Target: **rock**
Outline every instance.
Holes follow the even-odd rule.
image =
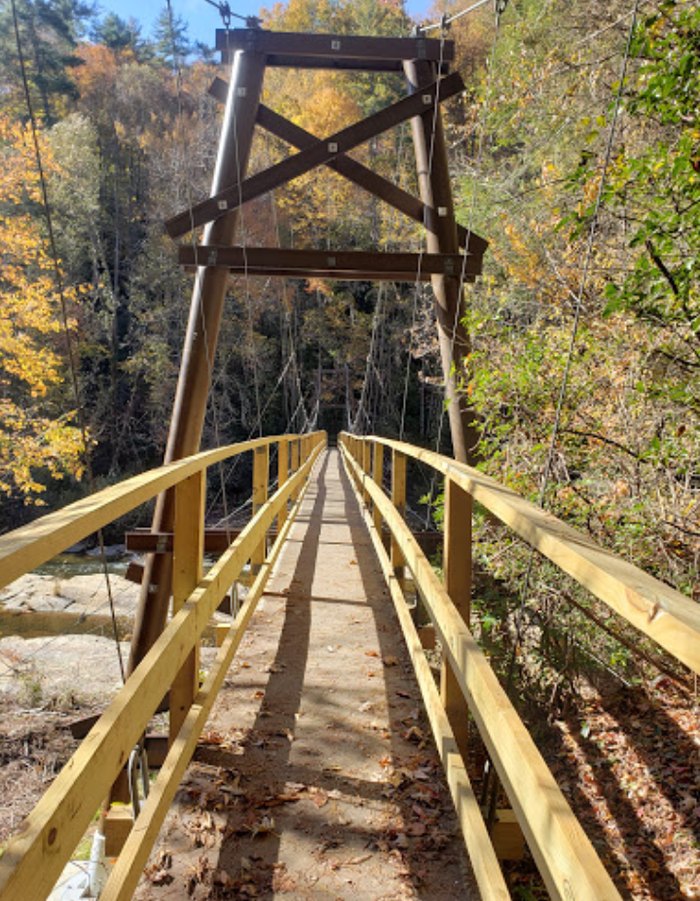
[[[77,615],[101,613],[109,613],[108,595],[104,575],[99,573],[75,576],[67,580],[45,575],[38,575],[30,573],[13,582],[0,593],[0,604],[7,610],[27,610],[41,612],[56,610],[69,610]],[[138,603],[139,587],[118,575],[110,574],[110,588],[117,615],[121,617],[130,617],[134,615]]]
[[[93,545],[90,541],[86,539],[78,542],[65,550],[63,553],[66,554],[71,554],[78,555],[86,553]]]
[[[107,561],[112,561],[120,559],[124,557],[126,552],[124,544],[118,544],[116,545],[106,545],[104,548],[104,556]],[[97,558],[102,558],[102,552],[99,546],[86,550],[86,556]]]
[[[122,685],[115,644],[112,639],[89,635],[62,635],[53,637],[25,639],[15,636],[0,639],[0,695],[29,707],[55,706],[61,708],[95,704],[106,700]],[[124,660],[128,658],[128,645],[121,643]]]

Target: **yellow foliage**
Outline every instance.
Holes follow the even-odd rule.
[[[9,495],[18,491],[29,501],[38,502],[36,496],[45,490],[35,473],[42,468],[58,479],[66,470],[75,473],[80,469],[81,446],[80,433],[71,423],[72,416],[55,417],[55,412],[49,408],[49,392],[62,383],[63,360],[52,345],[53,337],[61,330],[52,261],[47,254],[39,227],[32,214],[30,205],[41,204],[41,189],[34,159],[31,133],[21,125],[0,116],[0,243],[2,263],[0,278],[0,491]],[[45,171],[52,172],[54,164],[47,146],[42,146]]]

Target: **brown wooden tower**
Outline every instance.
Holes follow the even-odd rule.
[[[458,460],[468,460],[472,440],[468,413],[460,402],[455,379],[468,351],[468,337],[461,322],[462,284],[479,274],[487,242],[459,225],[455,219],[439,105],[465,90],[460,74],[449,70],[454,57],[454,42],[417,37],[403,38],[269,32],[258,28],[217,30],[217,48],[230,68],[229,83],[217,78],[209,90],[226,106],[211,196],[168,220],[165,227],[172,238],[180,238],[199,226],[206,226],[201,244],[182,243],[178,248],[180,262],[197,269],[167,447],[166,463],[198,452],[229,273],[303,278],[321,276],[347,280],[430,280],[434,289],[439,339],[454,454]],[[240,247],[233,245],[240,206],[320,166],[327,166],[425,227],[427,246],[422,254]],[[373,72],[405,72],[408,96],[332,135],[317,137],[260,103],[266,67],[286,67]],[[420,196],[410,194],[348,155],[354,148],[407,120],[411,121]],[[150,555],[143,572],[142,593],[129,666],[132,671],[162,631],[166,620],[171,579],[170,554]],[[246,169],[256,125],[286,142],[295,152],[281,162],[247,178]],[[172,496],[166,493],[158,501],[152,531],[159,533],[172,531],[174,515]]]

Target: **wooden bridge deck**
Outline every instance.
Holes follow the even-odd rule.
[[[183,884],[188,882],[194,898],[223,896],[258,897],[403,899],[412,898],[450,899],[476,897],[462,840],[438,760],[420,709],[420,696],[403,646],[393,608],[355,496],[334,449],[321,456],[298,518],[214,708],[195,759],[189,769],[135,897],[146,899],[183,897]]]

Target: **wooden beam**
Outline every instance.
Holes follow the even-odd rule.
[[[326,163],[326,166],[380,199],[434,233],[437,229],[438,214],[432,207],[424,205],[422,201],[357,161],[341,153],[338,157]],[[257,123],[272,134],[299,149],[306,149],[318,141],[317,137],[261,103],[258,108]],[[468,247],[468,253],[482,257],[488,246],[487,241],[458,224],[458,236],[461,248]],[[221,90],[218,85],[222,85],[225,92],[226,82],[216,78],[209,92],[217,96]]]
[[[283,486],[289,477],[289,441],[286,437],[280,439],[278,445],[278,486]],[[287,506],[285,505],[281,510],[278,519],[278,530],[283,527],[287,517]]]
[[[229,213],[240,206],[302,175],[412,117],[426,113],[432,114],[435,103],[444,101],[464,90],[464,84],[458,72],[427,85],[418,92],[402,99],[380,111],[318,142],[314,145],[246,179],[240,185],[236,182],[214,194],[210,198],[167,220],[165,226],[170,237],[177,237]]]
[[[175,489],[175,522],[172,582],[172,612],[174,617],[202,579],[204,547],[203,531],[206,489],[206,476],[203,470],[178,483]],[[198,678],[198,649],[195,645],[173,681],[170,692],[169,736],[172,743],[180,729],[194,700]]]
[[[254,450],[252,484],[252,512],[254,517],[267,501],[269,481],[269,445],[259,447]],[[267,537],[264,533],[259,544],[255,549],[251,557],[251,565],[254,575],[258,572],[266,556]]]
[[[470,495],[449,477],[445,482],[443,568],[445,588],[468,628],[470,624],[471,590],[472,584],[472,501]],[[461,752],[466,757],[468,745],[468,706],[460,689],[458,680],[452,670],[447,655],[443,654],[441,673],[441,698]]]
[[[185,457],[199,450],[212,377],[212,361],[216,359],[217,343],[229,279],[224,271],[203,269],[198,272],[193,284],[188,318],[164,459],[165,463]],[[263,56],[250,53],[237,55],[231,69],[230,84],[211,188],[212,195],[245,175],[255,128],[255,117],[264,79],[265,65]],[[161,632],[166,621],[170,595],[170,561],[166,555],[146,558],[142,586],[134,627],[127,672],[132,671]],[[218,218],[204,233],[207,243],[227,245],[233,244],[238,214],[233,211]],[[171,530],[173,525],[174,501],[171,493],[157,499],[152,522],[154,530]]]
[[[432,280],[438,339],[453,456],[460,461],[473,463],[478,439],[473,411],[467,400],[467,393],[460,389],[460,381],[469,376],[466,368],[470,355],[470,343],[464,322],[463,282],[458,276],[436,275]],[[447,153],[447,148],[441,114],[439,108],[433,117],[417,116],[411,119],[411,127],[420,195],[425,205],[438,210],[439,214],[434,231],[426,230],[426,248],[430,253],[455,253],[459,247]],[[403,63],[411,95],[419,94],[433,81],[435,74],[433,65],[425,60],[414,59]]]
[[[407,456],[399,451],[392,450],[392,470],[391,499],[392,503],[397,510],[400,516],[405,517],[406,507],[407,477]],[[403,580],[405,562],[399,546],[392,534],[390,549],[390,555],[395,574]]]
[[[443,41],[420,36],[407,38],[362,36],[269,31],[260,29],[216,29],[216,49],[226,54],[239,50],[264,55],[268,66],[280,65],[337,67],[365,69],[373,64],[386,66],[387,71],[398,70],[400,60],[418,59],[449,62],[455,59],[455,46],[453,41]]]
[[[181,245],[178,249],[178,261],[187,266],[223,267],[237,274],[268,276],[273,275],[288,275],[294,277],[328,277],[339,280],[403,280],[412,282],[429,280],[435,273],[459,277],[463,270],[470,281],[481,272],[481,258],[458,254],[354,251],[325,251],[302,249],[223,247],[204,245]]]
[[[511,802],[551,897],[567,901],[574,897],[582,901],[620,901],[620,896],[535,745],[488,662],[448,595],[442,583],[388,498],[370,480],[364,479],[362,469],[349,455],[345,455],[371,501],[379,506],[385,521],[396,538],[432,618],[476,723],[505,790]]]
[[[373,467],[372,475],[376,484],[383,490],[383,467],[384,447],[379,443],[373,443],[373,459],[372,463]],[[375,504],[373,523],[378,534],[381,535],[382,525],[381,513],[379,509]]]
[[[125,533],[125,548],[129,551],[155,553],[172,553],[173,547],[173,533],[164,531],[154,532],[148,529],[139,529]],[[204,552],[220,553],[226,550],[241,531],[241,527],[234,529],[205,529],[204,536]]]

